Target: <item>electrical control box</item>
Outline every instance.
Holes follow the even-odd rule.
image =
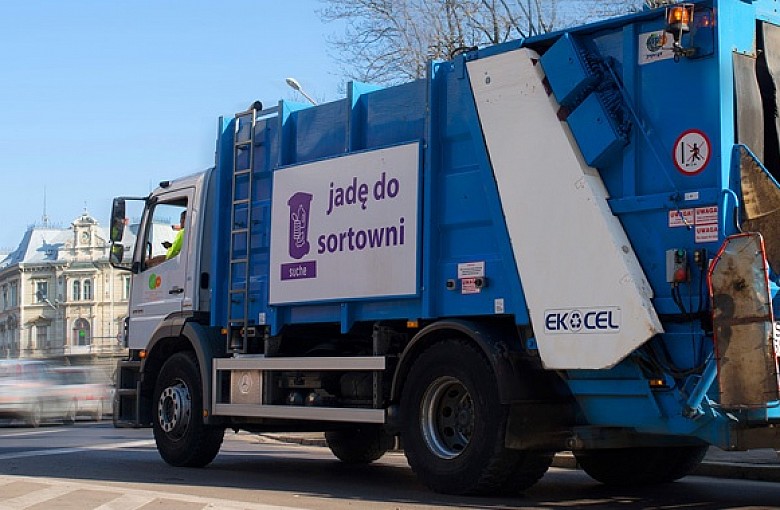
[[[666,281],[673,284],[686,282],[689,281],[688,259],[686,250],[680,249],[671,249],[666,251]]]

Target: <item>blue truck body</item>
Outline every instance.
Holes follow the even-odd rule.
[[[364,326],[389,326],[407,338],[395,351],[373,350],[396,359],[388,373],[387,394],[367,406],[387,411],[388,431],[406,430],[394,420],[399,400],[403,423],[403,378],[414,371],[415,344],[430,346],[440,323],[461,335],[485,338],[487,356],[516,358],[508,375],[494,361],[502,403],[519,402],[513,383],[501,383],[527,363],[545,387],[543,402],[555,404],[557,421],[539,443],[547,450],[714,444],[725,449],[780,446],[772,425],[780,424],[780,404],[777,400],[777,339],[772,337],[774,315],[780,311],[772,252],[777,241],[765,221],[773,212],[750,197],[780,195],[774,64],[780,53],[773,39],[780,21],[774,0],[707,0],[669,6],[457,55],[451,61],[431,63],[423,80],[382,88],[351,82],[343,99],[316,106],[283,101],[270,108],[255,107],[220,121],[210,201],[204,212],[211,238],[202,242],[201,271],[211,275],[205,328],[224,333],[226,361],[215,362],[215,372],[204,369],[204,406],[213,397],[211,425],[247,423],[260,430],[277,416],[291,421],[296,416],[218,407],[233,402],[219,387],[235,387],[237,370],[272,370],[252,365],[253,356],[274,357],[269,345],[279,346],[288,357],[307,357],[293,347],[310,335],[329,338],[331,356],[346,356],[337,345],[362,334]],[[569,248],[551,212],[539,209],[538,217],[519,221],[543,233],[532,239],[519,239],[510,224],[509,186],[500,174],[487,109],[504,95],[479,91],[504,71],[503,66],[478,67],[509,55],[521,55],[541,74],[528,97],[544,89],[585,173],[604,185],[607,209],[629,242],[604,249],[634,254],[649,288],[649,321],[658,324],[632,348],[601,365],[539,357],[542,329],[553,342],[572,330],[619,334],[617,321],[633,319],[622,305],[547,311],[540,322],[532,282],[550,278],[550,294],[577,293],[557,276],[564,266],[521,267],[525,248],[557,256]],[[380,288],[394,275],[343,266],[338,278],[348,287],[375,280],[377,290],[279,298],[273,291],[316,266],[290,251],[294,266],[276,264],[274,228],[288,228],[274,207],[275,187],[306,181],[304,170],[319,173],[388,150],[393,154],[406,150],[419,153],[410,218],[385,217],[387,243],[412,245],[408,271],[414,284],[384,294]],[[748,318],[724,324],[721,279],[733,273],[714,269],[730,255],[729,247],[744,243],[764,255],[750,267],[755,279],[745,284],[764,308]],[[316,256],[321,277],[324,257],[357,250],[367,239],[352,229],[309,239],[304,255]],[[343,207],[359,217],[360,174],[351,179],[331,178],[328,206],[333,208],[334,193],[342,193]],[[763,328],[747,345],[765,353],[752,361],[737,361],[736,342],[724,341],[747,323]],[[723,386],[756,383],[766,399],[723,404]],[[539,188],[529,187],[512,196],[535,195],[557,167],[525,167],[525,152],[510,160],[517,171],[542,175]],[[568,259],[585,278],[575,285],[584,287],[599,258],[589,258],[590,245]],[[729,373],[729,366],[745,370],[757,362],[768,368],[759,382]],[[687,27],[670,27],[670,10],[683,8]],[[196,346],[201,366],[211,367],[208,350]],[[509,126],[532,122],[522,114],[504,122]],[[290,239],[299,214],[290,204]],[[560,146],[540,144],[537,152],[558,151]],[[566,336],[572,347],[588,335]],[[297,405],[294,385],[285,404]],[[523,441],[507,437],[505,444],[518,448]],[[308,373],[293,363],[289,372]],[[282,267],[281,281],[272,281]],[[744,233],[760,231],[762,238]]]

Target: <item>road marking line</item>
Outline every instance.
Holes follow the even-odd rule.
[[[40,450],[25,451],[0,455],[0,460],[7,460],[43,456],[68,454],[89,451],[111,450],[115,449],[139,447],[151,446],[155,444],[154,440],[140,440],[128,442],[79,447],[59,448]]]
[[[50,430],[24,432],[10,433],[0,435],[0,440],[7,437],[19,437],[24,436],[46,434],[63,432],[67,429],[48,429]]]
[[[300,507],[292,507],[197,496],[185,494],[119,487],[115,485],[104,485],[96,481],[88,483],[58,478],[46,478],[26,476],[0,475],[0,484],[11,482],[45,483],[51,487],[32,492],[28,495],[22,496],[0,503],[0,510],[22,510],[30,506],[54,499],[78,490],[86,490],[108,492],[117,494],[117,498],[95,508],[94,510],[136,510],[156,501],[172,501],[203,505],[203,509],[238,510],[307,510]],[[21,503],[24,497],[27,504],[22,507]],[[182,489],[187,490],[184,485]]]
[[[46,502],[50,500],[73,492],[73,488],[66,486],[54,486],[43,489],[36,490],[27,494],[13,498],[0,502],[0,509],[5,510],[22,510],[34,505]]]
[[[119,494],[116,499],[95,508],[94,510],[137,510],[151,503],[157,499],[156,496],[139,494]]]

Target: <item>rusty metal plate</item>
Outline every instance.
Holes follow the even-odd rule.
[[[773,319],[764,246],[761,234],[751,233],[728,237],[710,268],[709,275],[716,354],[718,362],[718,379],[721,397],[720,402],[723,407],[730,408],[761,406],[778,399],[778,369],[773,337]]]
[[[760,232],[765,240],[767,260],[773,269],[780,270],[780,190],[774,180],[744,148],[740,146],[740,166],[741,184],[743,199],[743,218],[742,226],[744,231]]]

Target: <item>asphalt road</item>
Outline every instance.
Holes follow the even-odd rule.
[[[579,470],[551,469],[541,482],[521,496],[509,498],[483,498],[444,496],[432,493],[418,483],[401,454],[390,453],[371,466],[351,467],[338,462],[326,448],[284,444],[249,434],[229,434],[219,456],[209,467],[202,469],[172,468],[163,463],[155,450],[150,430],[114,429],[107,423],[80,423],[72,427],[51,426],[34,429],[16,427],[0,428],[0,509],[51,509],[62,508],[111,510],[164,508],[168,510],[213,508],[342,510],[451,509],[579,508],[664,509],[780,508],[780,484],[718,479],[692,476],[661,488],[631,489],[607,488],[593,481]]]

